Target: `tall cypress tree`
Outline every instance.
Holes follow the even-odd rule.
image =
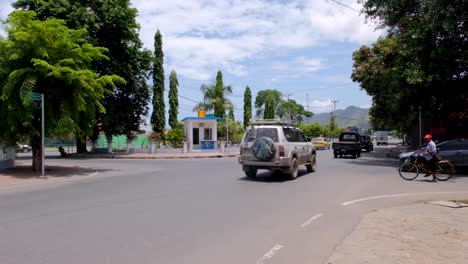
[[[246,86],[246,88],[244,94],[244,120],[243,124],[245,128],[246,127],[250,125],[250,123],[252,116],[252,95],[249,86]]]
[[[221,71],[218,71],[217,74],[216,78],[215,89],[214,91],[217,102],[214,102],[214,114],[216,117],[225,118],[225,113],[224,98],[224,86]]]
[[[265,104],[265,108],[264,115],[264,119],[274,119],[275,117],[275,102],[273,96],[270,95],[266,97]]]
[[[178,125],[178,106],[179,108],[178,99],[178,85],[179,85],[176,72],[173,69],[170,74],[169,82],[169,93],[168,97],[169,101],[169,124],[172,129],[175,129]]]
[[[164,90],[164,67],[163,69],[164,56],[162,48],[162,35],[158,29],[154,38],[154,55],[153,78],[153,111],[151,117],[151,122],[153,131],[157,132],[163,135],[164,130],[166,121],[165,118]]]

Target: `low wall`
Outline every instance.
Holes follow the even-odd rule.
[[[0,159],[0,170],[4,170],[9,168],[13,168],[15,163],[15,161],[11,159]]]

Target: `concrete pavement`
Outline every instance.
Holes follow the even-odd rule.
[[[464,264],[468,263],[468,215],[468,208],[453,208],[425,203],[418,203],[399,207],[380,210],[367,214],[356,228],[336,249],[332,257],[328,258],[327,264],[356,264],[375,263],[384,264],[405,263],[424,264],[428,263],[435,264]]]

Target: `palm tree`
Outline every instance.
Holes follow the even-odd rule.
[[[224,118],[226,114],[225,111],[227,109],[233,109],[232,102],[225,96],[232,93],[232,86],[224,86],[222,80],[222,74],[219,70],[216,79],[216,83],[209,85],[203,84],[200,89],[204,96],[203,101],[195,106],[193,112],[201,109],[208,111],[214,111],[215,116],[222,118]]]

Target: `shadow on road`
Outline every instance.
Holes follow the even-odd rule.
[[[111,171],[111,169],[107,169],[87,168],[75,166],[60,166],[52,165],[50,166],[46,165],[45,172],[46,176],[51,177],[58,177],[85,176],[93,173],[100,172],[104,172]],[[8,169],[0,171],[0,177],[9,177],[21,179],[35,178],[41,175],[40,171],[38,172],[32,171],[32,165],[18,165],[14,168]]]
[[[278,171],[271,172],[269,171],[264,171],[257,173],[257,174],[256,178],[252,179],[245,176],[238,179],[238,180],[245,181],[255,182],[280,183],[290,181],[290,180],[287,175],[282,173]],[[309,174],[306,169],[299,169],[298,174],[298,179],[303,176]]]

